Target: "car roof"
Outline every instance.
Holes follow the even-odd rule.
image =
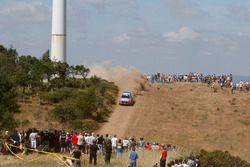
[[[129,95],[133,93],[126,91],[125,91],[121,94]]]

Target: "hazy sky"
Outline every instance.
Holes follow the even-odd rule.
[[[73,64],[83,64],[88,66],[101,63],[105,61],[112,61],[114,65],[120,65],[128,67],[133,67],[144,73],[162,72],[171,73],[182,73],[191,71],[195,72],[214,73],[218,74],[227,73],[250,75],[250,0],[68,0],[68,20],[67,37],[68,49],[67,54],[68,63]],[[51,26],[51,8],[52,0],[0,0],[0,43],[8,47],[12,46],[18,50],[19,54],[28,54],[40,57],[46,50],[50,48]]]

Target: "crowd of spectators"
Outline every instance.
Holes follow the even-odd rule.
[[[17,129],[10,133],[6,131],[3,137],[7,143],[11,144],[10,147],[12,152],[15,153],[22,152],[27,154],[32,153],[31,149],[42,153],[45,152],[52,152],[64,154],[71,154],[73,159],[68,159],[64,157],[63,161],[69,165],[75,167],[80,166],[80,162],[78,159],[83,155],[89,155],[89,163],[92,164],[97,165],[97,158],[104,157],[105,163],[109,164],[112,156],[113,157],[119,160],[123,153],[129,153],[130,162],[131,166],[136,166],[136,159],[139,157],[135,150],[144,150],[161,151],[161,145],[156,142],[146,142],[143,137],[137,139],[134,137],[127,137],[120,139],[115,135],[101,135],[92,133],[74,132],[68,132],[55,130],[51,131],[47,130],[39,131],[35,129],[28,129],[30,130],[17,132]],[[4,145],[1,145],[0,150],[3,155],[9,152]],[[175,149],[175,146],[168,144],[164,145],[164,149],[169,150]]]
[[[167,84],[179,82],[194,83],[206,83],[210,85],[214,84],[212,83],[217,83],[222,87],[229,87],[233,89],[234,90],[245,91],[243,90],[249,91],[250,89],[250,82],[241,80],[242,81],[236,82],[233,81],[233,76],[232,74],[216,75],[215,74],[211,75],[204,75],[201,73],[196,73],[189,72],[191,73],[178,75],[174,74],[169,74],[159,73],[150,75],[146,75],[147,80],[152,83],[167,83]]]
[[[241,80],[240,82],[235,84],[234,86],[235,88],[234,89],[241,91],[245,90],[248,91],[250,90],[250,82],[245,81],[245,82]]]
[[[146,77],[150,82],[155,83],[168,83],[183,82],[187,82],[198,83],[196,82],[205,83],[210,83],[215,82],[220,83],[229,84],[233,81],[233,77],[232,74],[226,75],[214,75],[216,74],[210,75],[204,75],[201,73],[196,73],[189,72],[191,73],[178,75],[174,74],[169,74],[159,73],[151,75],[147,75]]]
[[[177,159],[173,161],[171,161],[166,165],[169,167],[198,167],[202,166],[200,164],[199,157],[187,157],[189,158],[182,160],[184,159]]]

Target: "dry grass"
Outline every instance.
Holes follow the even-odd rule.
[[[250,161],[250,131],[249,127],[250,113],[250,93],[242,92],[237,92],[232,95],[229,89],[218,90],[217,93],[213,93],[206,85],[200,84],[191,84],[177,83],[179,84],[167,85],[154,85],[146,92],[144,92],[143,96],[137,97],[137,103],[134,109],[136,113],[130,122],[125,134],[135,136],[143,136],[151,141],[158,141],[182,146],[188,149],[202,149],[213,150],[217,149],[222,150],[227,150],[233,154],[237,155],[246,160]]]
[[[38,154],[34,154],[24,157],[26,160],[31,159],[39,157],[40,159],[36,161],[30,162],[25,162],[16,158],[17,157],[11,156],[0,156],[1,167],[17,167],[21,166],[38,167],[56,167],[63,166],[60,161],[58,161],[55,157]],[[149,151],[137,151],[139,156],[137,167],[151,167],[156,163],[159,161],[160,154],[159,152]],[[128,153],[124,153],[120,160],[118,160],[114,158],[111,159],[111,164],[109,165],[105,165],[104,162],[104,157],[99,157],[98,159],[97,166],[102,167],[106,166],[107,167],[127,167],[129,163],[128,157]],[[179,151],[170,151],[172,152],[168,152],[168,161],[176,158],[177,157],[182,157],[187,155],[180,154]],[[82,166],[88,167],[92,167],[94,165],[89,165],[88,162],[88,156],[86,155],[81,158],[81,162]]]
[[[247,126],[250,126],[250,119],[248,120],[240,120],[240,123]]]
[[[33,98],[31,96],[28,103],[23,101],[19,102],[19,104],[21,112],[17,114],[15,114],[15,119],[19,121],[20,124],[18,129],[20,130],[25,129],[32,128],[36,128],[39,130],[47,129],[49,128],[60,129],[64,128],[64,125],[58,123],[57,121],[53,120],[53,118],[51,112],[54,107],[55,106],[49,105],[40,105],[39,101],[37,97]]]

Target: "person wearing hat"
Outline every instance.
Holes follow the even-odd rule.
[[[167,156],[167,152],[165,148],[165,145],[163,144],[161,144],[161,148],[160,153],[161,154],[160,159],[160,167],[165,167],[166,165]]]

